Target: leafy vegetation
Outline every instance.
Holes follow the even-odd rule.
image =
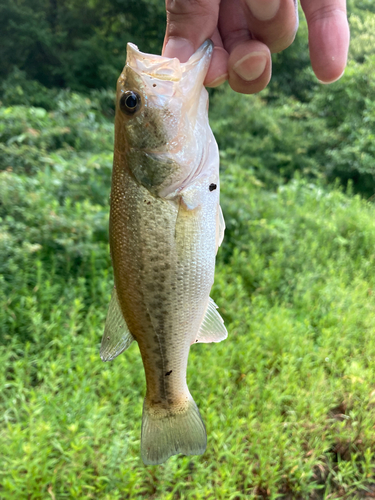
[[[222,203],[227,224],[225,243],[220,251],[213,294],[227,323],[230,338],[221,344],[194,346],[190,355],[188,381],[208,427],[209,445],[204,457],[174,457],[161,467],[144,468],[139,456],[141,412],[145,383],[141,360],[136,345],[108,366],[99,361],[98,349],[113,279],[107,245],[108,198],[111,167],[112,124],[100,114],[101,98],[91,99],[64,91],[58,94],[54,110],[24,106],[1,108],[0,255],[1,395],[0,498],[147,498],[180,499],[276,498],[280,495],[305,498],[354,498],[373,490],[375,444],[372,429],[374,418],[374,310],[375,206],[355,196],[296,177],[289,183],[270,191],[249,166],[234,162],[225,134],[218,132],[223,146]],[[254,117],[263,106],[259,98],[245,98],[252,102]],[[215,120],[217,131],[223,124]]]
[[[144,9],[145,17],[138,21],[156,30],[141,47],[155,51],[161,3],[143,2],[48,2],[4,2],[0,8],[0,42],[3,65],[0,71],[0,470],[0,499],[183,499],[196,500],[369,498],[375,495],[374,383],[375,258],[374,155],[373,143],[375,88],[373,69],[375,63],[374,6],[372,1],[350,2],[353,37],[349,67],[343,79],[329,87],[314,83],[308,65],[302,36],[287,54],[275,56],[276,77],[270,89],[259,96],[240,96],[225,88],[211,93],[211,122],[220,146],[222,203],[227,226],[223,245],[219,251],[213,297],[219,305],[229,332],[228,340],[217,345],[193,345],[189,359],[188,382],[208,429],[208,449],[202,457],[172,457],[164,466],[144,467],[139,456],[142,403],[145,390],[142,362],[136,344],[110,364],[100,362],[99,345],[113,281],[108,248],[108,207],[113,144],[113,90],[97,90],[114,82],[124,60],[123,47],[128,36],[137,42],[137,9]],[[43,50],[48,56],[41,67],[36,56]],[[90,69],[81,62],[95,55]],[[87,18],[80,16],[83,3],[87,8]],[[20,50],[12,53],[17,36]],[[62,90],[60,85],[86,92]]]

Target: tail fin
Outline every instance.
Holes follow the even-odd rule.
[[[169,457],[180,453],[186,455],[199,455],[203,454],[206,448],[207,440],[206,430],[197,406],[191,396],[184,408],[179,408],[175,410],[169,409],[157,409],[144,402],[143,411],[141,446],[141,454],[143,462],[147,465],[155,465],[165,462]]]

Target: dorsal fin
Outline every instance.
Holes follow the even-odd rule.
[[[123,316],[118,300],[116,289],[115,286],[113,289],[106,320],[104,333],[102,339],[100,353],[101,359],[104,361],[109,361],[114,359],[131,345],[134,339],[129,330]]]
[[[224,322],[220,315],[216,310],[218,307],[210,297],[207,306],[206,312],[197,335],[193,343],[204,343],[219,342],[226,339],[228,335],[227,331],[224,325]]]

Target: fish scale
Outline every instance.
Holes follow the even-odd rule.
[[[115,133],[115,147],[112,180],[110,221],[110,244],[115,283],[102,342],[101,355],[104,361],[114,359],[136,339],[143,361],[147,388],[143,411],[141,454],[145,464],[160,464],[173,454],[202,454],[206,447],[206,431],[198,409],[187,387],[186,374],[190,345],[196,342],[216,342],[226,338],[227,333],[213,301],[208,297],[214,280],[215,257],[224,229],[219,203],[219,163],[217,146],[208,124],[207,113],[207,95],[203,82],[212,53],[212,43],[207,41],[187,63],[181,64],[176,60],[141,53],[129,43],[127,63],[118,81]],[[171,77],[171,67],[178,74]]]

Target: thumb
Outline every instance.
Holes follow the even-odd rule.
[[[218,23],[219,8],[220,0],[166,0],[167,20],[167,25],[162,54],[167,57],[171,58],[176,57],[182,62],[186,62],[189,58],[199,47],[204,41],[212,36]]]

